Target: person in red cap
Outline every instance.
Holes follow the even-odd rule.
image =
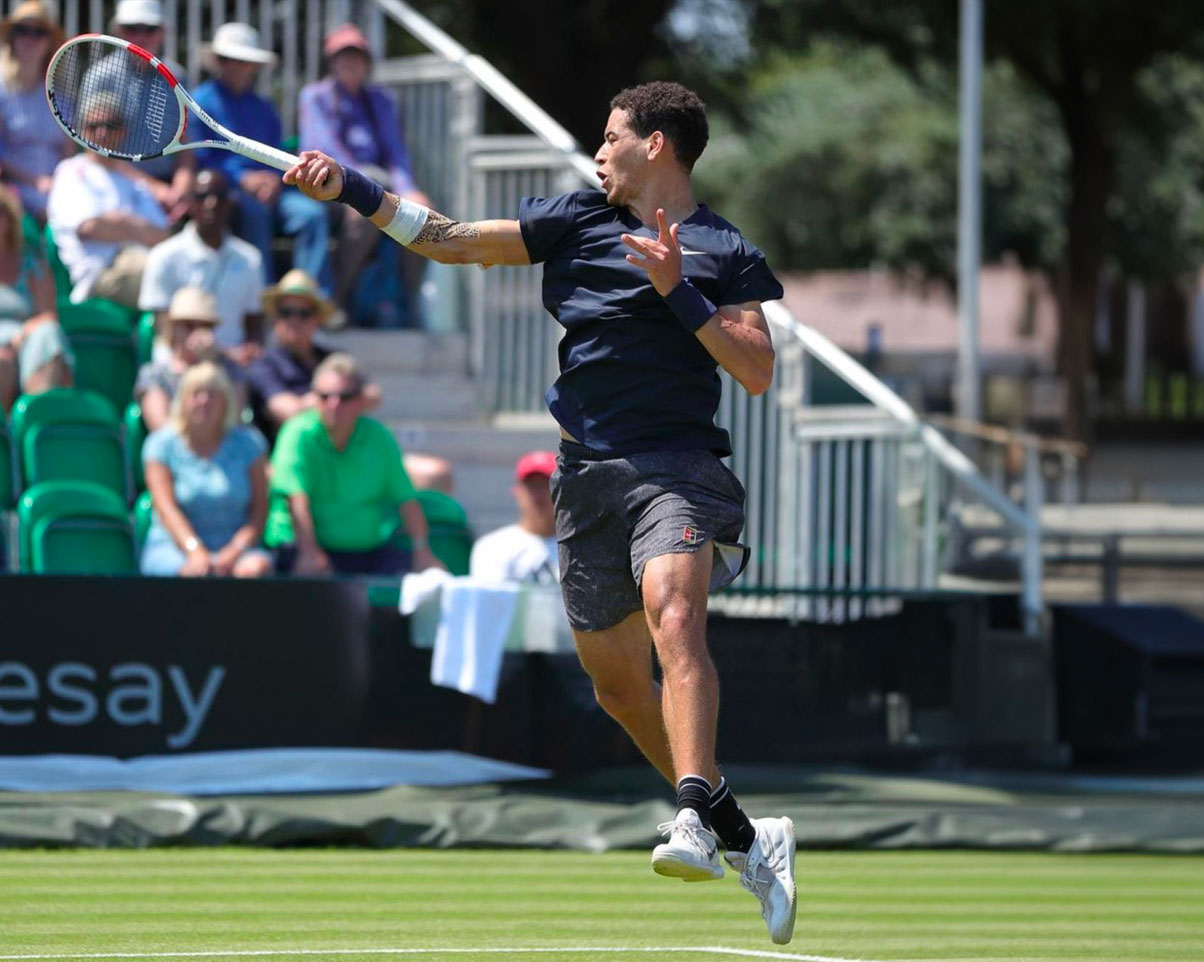
[[[523,455],[516,464],[516,483],[512,489],[519,513],[518,522],[488,533],[474,543],[470,560],[470,576],[489,581],[514,581],[545,584],[555,584],[559,578],[554,508],[549,489],[549,480],[556,469],[556,456],[550,451],[534,451]]]
[[[300,90],[298,111],[299,142],[302,147],[320,149],[343,163],[357,165],[394,192],[422,204],[431,203],[413,180],[410,156],[405,143],[399,110],[386,89],[368,82],[373,57],[366,37],[356,25],[348,23],[331,30],[323,44],[328,74]],[[379,246],[380,234],[369,221],[348,208],[344,210],[339,242],[335,251],[333,300],[344,307],[361,271]],[[407,287],[416,288],[426,263],[419,257],[402,254],[402,276],[408,278]]]

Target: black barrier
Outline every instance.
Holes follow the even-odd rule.
[[[257,747],[356,745],[364,743],[363,713],[368,683],[368,601],[365,586],[353,582],[290,580],[269,581],[13,576],[0,577],[0,752],[7,754],[70,753],[128,756]]]

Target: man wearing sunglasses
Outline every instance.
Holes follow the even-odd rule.
[[[173,222],[185,215],[197,164],[195,152],[186,151],[133,164],[131,173],[145,184]],[[85,79],[83,88],[93,91],[108,91],[123,98],[123,110],[127,116],[137,116],[146,111],[146,99],[152,87],[146,82],[153,72],[150,67],[118,50],[92,68]],[[163,60],[165,32],[163,7],[160,0],[118,0],[110,28],[114,35],[146,50]],[[164,122],[169,128],[178,123],[178,108],[173,99],[166,104]],[[184,68],[172,60],[165,60],[166,65],[177,76],[184,76]]]
[[[63,264],[67,267],[73,287],[69,299],[77,303],[91,297],[107,298],[132,308],[137,306],[141,279],[149,248],[168,238],[168,221],[164,212],[145,185],[128,174],[129,164],[92,151],[82,151],[57,166],[48,203],[48,218]],[[82,106],[84,136],[101,147],[118,147],[126,136],[126,120],[120,100],[106,92],[90,96]]]
[[[183,229],[150,251],[139,295],[139,308],[156,312],[158,330],[164,330],[163,317],[175,293],[185,287],[199,287],[216,296],[222,322],[213,333],[223,355],[240,366],[247,365],[262,353],[262,309],[260,301],[264,288],[260,253],[254,246],[233,235],[230,228],[232,204],[230,186],[224,174],[216,170],[204,170],[197,175],[188,199],[188,222]]]
[[[385,425],[366,416],[365,379],[360,367],[349,355],[338,353],[326,357],[315,370],[312,384],[315,407],[291,419],[281,430],[272,457],[271,506],[264,540],[277,550],[278,569],[302,575],[341,574],[397,575],[412,570],[442,566],[429,549],[427,524],[394,436]],[[409,545],[398,539],[404,533]]]
[[[323,294],[314,278],[299,268],[287,272],[279,283],[264,290],[261,297],[262,306],[271,324],[273,344],[246,369],[256,424],[269,440],[274,439],[282,424],[291,417],[316,407],[316,399],[310,388],[316,367],[333,352],[317,339],[318,331],[335,310],[333,303]],[[368,411],[379,405],[381,397],[378,385],[367,383],[362,390]]]

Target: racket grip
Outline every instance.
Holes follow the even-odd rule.
[[[248,138],[235,136],[230,139],[230,149],[235,151],[251,159],[283,171],[288,170],[299,161],[299,157]]]

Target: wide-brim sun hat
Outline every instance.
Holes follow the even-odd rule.
[[[118,0],[112,23],[117,26],[150,26],[161,27],[164,23],[164,17],[162,3],[158,0]]]
[[[225,59],[264,65],[276,63],[278,58],[274,52],[261,46],[259,32],[251,25],[239,22],[224,23],[216,29],[211,43],[202,47],[202,52],[208,66],[211,70],[216,68],[215,60],[220,57]]]
[[[266,313],[274,316],[276,312],[276,305],[279,299],[286,296],[307,299],[315,305],[320,321],[325,324],[335,312],[335,305],[324,296],[316,281],[306,272],[298,268],[294,268],[286,273],[277,284],[264,290],[261,296],[261,303]]]
[[[168,323],[182,322],[199,323],[216,326],[222,323],[216,298],[210,291],[194,286],[187,286],[177,290],[171,299],[167,314]]]
[[[44,27],[49,31],[52,50],[63,44],[64,35],[50,7],[39,0],[25,0],[13,9],[9,15],[0,22],[0,42],[9,43],[13,26],[20,24],[32,24]]]

